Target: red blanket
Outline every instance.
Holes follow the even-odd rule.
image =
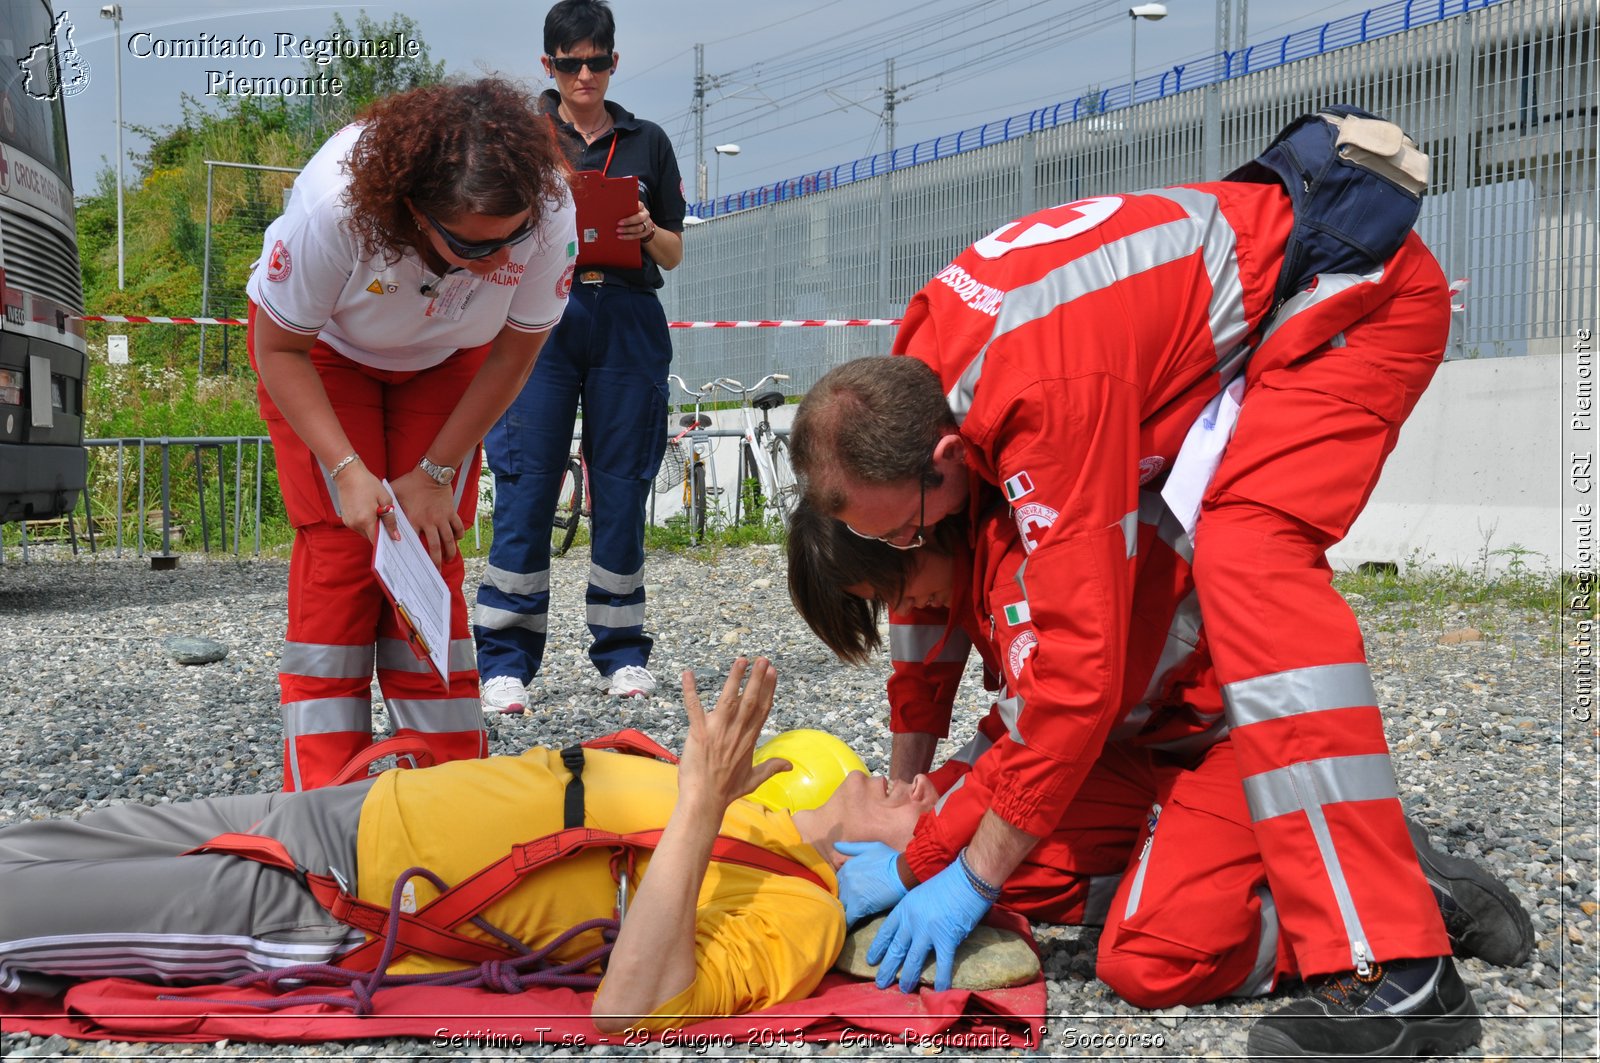
[[[377,993],[373,1014],[361,1018],[321,1003],[264,1012],[240,1002],[295,997],[294,992],[274,996],[261,990],[211,986],[175,989],[122,979],[104,979],[78,984],[56,999],[0,994],[0,1030],[92,1040],[190,1042],[241,1041],[299,1043],[390,1037],[428,1038],[437,1048],[454,1049],[643,1043],[650,1040],[697,1050],[731,1049],[755,1052],[802,1039],[864,1046],[1029,1049],[1038,1047],[1047,993],[1042,975],[1029,984],[1002,990],[903,993],[830,973],[810,998],[755,1013],[709,1020],[660,1035],[600,1033],[588,1019],[592,993],[541,987],[511,996],[476,988],[398,987]],[[1026,934],[1026,924],[1018,919],[1005,924]],[[327,994],[326,986],[298,992]]]

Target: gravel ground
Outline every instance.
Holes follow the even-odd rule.
[[[184,560],[174,572],[154,572],[137,559],[36,560],[24,567],[12,551],[0,571],[0,824],[80,812],[114,799],[153,802],[277,787],[280,767],[275,664],[285,612],[287,563]],[[1460,968],[1485,1014],[1481,1059],[1594,1058],[1596,1047],[1596,758],[1594,725],[1575,723],[1561,705],[1562,646],[1551,619],[1496,606],[1463,610],[1451,604],[1379,606],[1358,600],[1408,811],[1428,826],[1437,845],[1489,865],[1531,911],[1539,945],[1531,962],[1511,971],[1465,960]],[[656,553],[648,561],[657,675],[665,678],[689,668],[704,682],[715,682],[736,652],[772,655],[781,675],[773,730],[810,725],[840,733],[876,768],[886,766],[888,747],[882,668],[842,668],[804,628],[786,601],[781,552],[754,546],[700,557]],[[1040,930],[1049,985],[1048,1056],[1227,1059],[1242,1055],[1249,1022],[1279,999],[1147,1013],[1117,1001],[1092,978],[1094,935],[1071,927]],[[580,616],[586,557],[581,549],[555,564],[551,648],[529,715],[492,721],[493,751],[512,754],[531,744],[559,744],[632,725],[679,749],[684,732],[676,696],[618,703],[594,691]],[[0,1056],[277,1056],[438,1057],[442,1051],[421,1040],[279,1048],[255,1045],[156,1046],[74,1042],[10,1033],[0,1036]],[[229,647],[225,661],[183,667],[167,659],[163,640],[174,635],[210,636]],[[970,709],[961,741],[977,719],[976,677],[969,676],[962,703]],[[875,1054],[870,1050],[804,1046],[790,1055]],[[1482,639],[1442,645],[1441,634],[1471,625]],[[482,562],[469,562],[469,586],[475,584]]]

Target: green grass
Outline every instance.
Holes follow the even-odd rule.
[[[1507,612],[1546,617],[1554,621],[1569,607],[1580,582],[1575,574],[1538,571],[1529,564],[1529,552],[1517,546],[1491,551],[1486,544],[1475,565],[1440,565],[1415,554],[1397,569],[1384,565],[1336,575],[1333,585],[1346,596],[1358,596],[1379,615],[1368,620],[1380,631],[1428,629],[1437,630],[1470,626],[1492,632],[1498,625],[1497,618]],[[1557,635],[1547,649],[1556,649]]]

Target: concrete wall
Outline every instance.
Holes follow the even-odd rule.
[[[1530,551],[1522,560],[1538,570],[1572,566],[1573,558],[1563,558],[1563,489],[1568,473],[1566,429],[1561,357],[1548,355],[1505,359],[1457,360],[1444,363],[1405,426],[1373,497],[1346,540],[1329,553],[1336,567],[1348,568],[1364,562],[1416,563],[1476,566],[1487,553],[1492,569],[1503,569],[1513,555],[1493,552],[1514,548]]]
[[[1336,568],[1352,568],[1364,562],[1478,567],[1486,557],[1491,571],[1502,571],[1519,550],[1523,563],[1540,570],[1578,567],[1567,519],[1573,507],[1571,454],[1594,453],[1593,433],[1570,430],[1575,367],[1565,354],[1546,353],[1517,358],[1445,361],[1405,426],[1373,497],[1346,540],[1329,553]],[[738,439],[725,437],[715,440],[711,482],[731,491],[737,475]],[[681,509],[679,491],[656,497],[656,522]],[[737,430],[743,426],[739,412],[728,410],[713,414],[715,428]],[[796,407],[789,405],[772,412],[773,425],[787,429]]]

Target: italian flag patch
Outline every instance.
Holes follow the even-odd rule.
[[[1008,625],[1014,627],[1031,621],[1031,615],[1028,603],[1024,601],[1005,607],[1003,611]]]
[[[1034,485],[1028,473],[1024,470],[1003,482],[1003,487],[1007,500],[1014,503],[1034,491]]]

